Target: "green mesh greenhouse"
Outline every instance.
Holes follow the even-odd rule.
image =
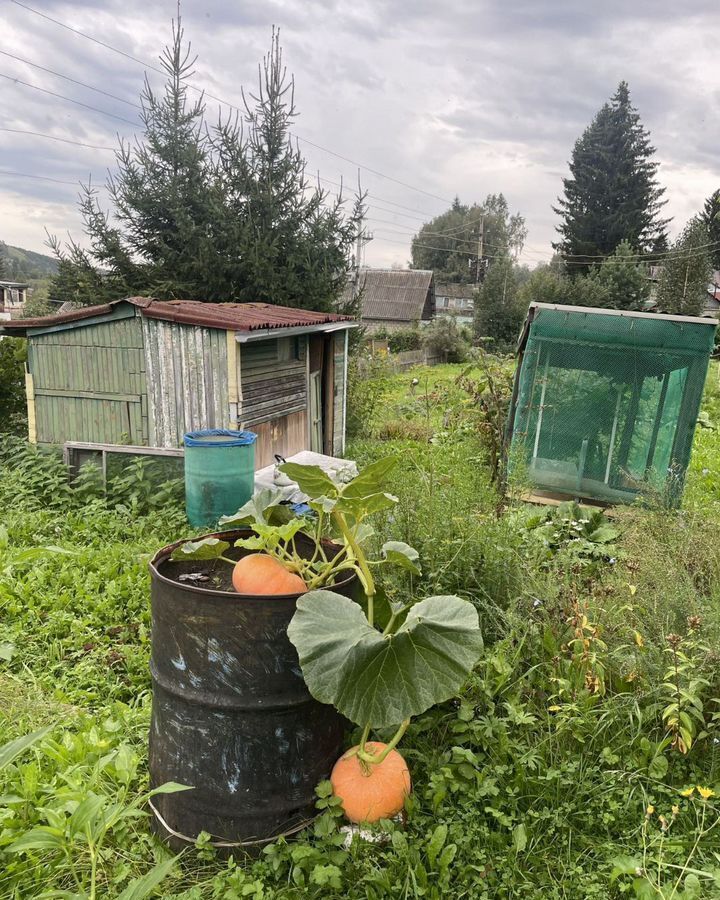
[[[660,496],[673,505],[679,503],[717,323],[711,319],[532,303],[522,332],[510,416],[510,472],[520,471],[535,491],[611,503],[631,503],[639,494]]]

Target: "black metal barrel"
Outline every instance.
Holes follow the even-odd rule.
[[[314,787],[327,776],[341,752],[346,721],[332,708],[312,699],[304,682],[296,652],[286,633],[299,596],[247,596],[227,589],[232,567],[223,561],[168,561],[178,543],[159,550],[150,563],[152,586],[152,668],[153,696],[149,754],[151,788],[171,781],[193,786],[193,790],[154,796],[155,830],[178,850],[205,830],[218,845],[266,841],[294,830],[314,814]],[[332,589],[348,594],[354,578],[350,577]],[[231,542],[250,532],[238,531],[217,535]],[[208,577],[208,581],[176,580],[180,575]],[[299,547],[309,553],[313,546],[300,537]],[[228,555],[239,558],[240,551],[228,551]]]

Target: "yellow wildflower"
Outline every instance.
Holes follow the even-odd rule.
[[[679,814],[680,810],[679,806],[675,805],[673,805],[671,809],[672,809],[672,812],[673,816],[677,816]]]
[[[655,807],[652,805],[648,805],[646,809],[646,816],[652,816],[655,811]]]
[[[680,792],[682,797],[689,797],[693,795],[695,788],[691,787],[687,789]]]
[[[699,786],[697,786],[698,793],[701,795],[704,800],[706,800],[715,795],[715,793],[713,790]]]

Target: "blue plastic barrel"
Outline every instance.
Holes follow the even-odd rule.
[[[184,465],[187,517],[192,526],[215,525],[221,516],[234,514],[252,496],[254,489],[254,446],[258,435],[251,432],[221,429],[192,431],[184,435],[185,455]]]

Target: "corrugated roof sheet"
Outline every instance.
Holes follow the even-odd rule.
[[[362,292],[362,318],[365,319],[413,322],[425,318],[431,318],[434,311],[433,271],[426,270],[367,269],[360,270],[359,279],[359,288]],[[352,295],[352,285],[346,287],[346,298]]]
[[[150,298],[134,297],[105,304],[66,311],[47,317],[22,319],[2,324],[2,331],[22,332],[32,328],[52,326],[110,314],[120,303],[129,303],[138,308],[143,316],[184,324],[238,331],[250,331],[296,327],[306,327],[353,320],[351,316],[292,308],[263,303],[209,303],[198,301],[181,300],[163,301]]]

